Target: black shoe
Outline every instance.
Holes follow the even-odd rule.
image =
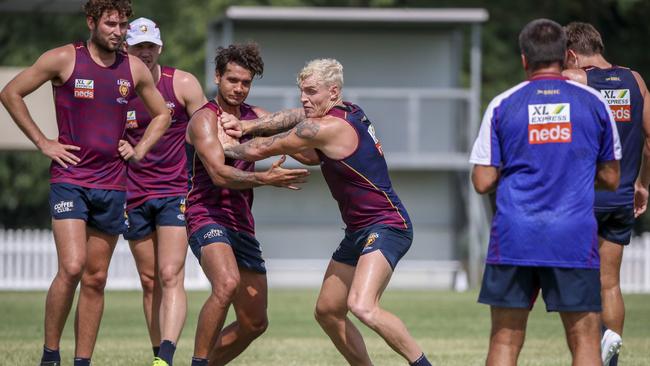
[[[61,365],[60,361],[41,361],[40,366],[59,366]]]

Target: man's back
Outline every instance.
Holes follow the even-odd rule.
[[[637,81],[630,69],[615,66],[605,69],[594,67],[585,68],[587,79],[587,84],[600,92],[609,105],[615,120],[622,147],[621,172],[620,186],[615,192],[603,191],[596,191],[595,208],[611,208],[623,206],[632,206],[634,197],[634,183],[638,175],[641,159],[641,153],[643,145],[643,98]]]
[[[497,211],[493,221],[487,263],[521,265],[585,268],[598,268],[599,262],[595,220],[593,216],[594,184],[597,163],[616,159],[620,154],[614,141],[614,127],[604,100],[593,90],[558,77],[542,76],[522,83],[495,98],[488,108],[471,160],[474,164],[500,166],[500,176],[497,191]]]

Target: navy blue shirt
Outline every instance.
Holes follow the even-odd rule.
[[[595,209],[604,210],[633,205],[634,195],[634,183],[638,175],[641,161],[641,156],[643,145],[643,97],[640,91],[638,83],[630,69],[615,66],[607,69],[602,69],[595,67],[586,68],[587,82],[589,86],[599,91],[608,103],[614,117],[622,146],[622,159],[620,165],[621,180],[617,191],[596,191]]]

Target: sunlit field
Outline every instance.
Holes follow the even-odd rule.
[[[382,305],[401,317],[434,364],[455,366],[482,365],[487,350],[489,329],[489,307],[475,303],[476,292],[461,293],[430,291],[393,291],[386,292]],[[317,294],[317,290],[270,290],[269,329],[232,365],[345,365],[344,361],[313,319],[313,308]],[[140,292],[106,292],[106,308],[92,365],[151,365],[152,355],[141,308]],[[0,365],[37,365],[42,348],[44,292],[0,292]],[[530,318],[526,343],[520,359],[520,365],[558,366],[571,364],[559,316],[554,313],[546,313],[542,303],[538,303]],[[650,366],[650,295],[626,295],[627,315],[623,348],[620,359],[620,365]],[[175,365],[189,365],[192,352],[194,332],[199,309],[207,295],[207,292],[190,292],[189,297],[189,310],[187,322],[175,358]],[[385,344],[381,338],[361,326],[370,353],[375,365],[405,365],[406,363]],[[64,365],[71,365],[73,354],[73,313],[66,327],[61,348]]]

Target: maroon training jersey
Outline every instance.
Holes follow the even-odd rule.
[[[133,79],[131,73],[128,57],[125,53],[117,52],[115,62],[109,67],[100,66],[93,61],[84,42],[78,42],[74,44],[76,54],[74,70],[68,80],[62,86],[53,86],[59,136],[58,141],[63,144],[77,145],[81,150],[73,152],[81,159],[78,165],[69,165],[67,169],[53,161],[50,168],[51,183],[69,183],[89,188],[116,190],[124,191],[126,187],[126,164],[119,154],[118,149],[119,141],[124,135],[126,110],[128,101],[135,96]]]
[[[393,190],[383,152],[373,126],[361,109],[356,105],[345,102],[345,106],[338,106],[331,109],[327,114],[347,121],[354,129],[358,137],[358,144],[356,149],[350,156],[340,160],[331,159],[319,150],[315,149],[321,160],[321,170],[333,197],[337,202],[344,222],[348,230],[355,231],[376,224],[382,224],[407,230],[411,225],[409,217],[397,194]]]
[[[187,195],[187,182],[186,159],[184,148],[186,130],[189,118],[185,108],[175,96],[173,85],[174,68],[162,66],[160,78],[157,87],[164,99],[171,116],[171,124],[165,133],[140,162],[129,162],[127,170],[127,209],[132,209],[150,199]],[[139,142],[149,124],[151,119],[141,99],[135,97],[129,103],[126,115],[126,137],[130,144],[134,146]]]
[[[190,236],[204,225],[211,223],[216,223],[232,230],[242,231],[254,236],[254,220],[251,212],[253,201],[253,189],[238,190],[215,186],[194,148],[192,144],[186,144],[186,148],[189,177],[189,190],[186,202],[186,209],[185,213],[188,230]],[[244,171],[254,172],[255,163],[251,162],[226,158],[225,164]],[[240,108],[241,120],[249,120],[258,118],[250,105],[242,104]],[[218,115],[222,111],[213,99],[200,109],[208,109]],[[250,138],[246,136],[241,138],[240,143]]]

